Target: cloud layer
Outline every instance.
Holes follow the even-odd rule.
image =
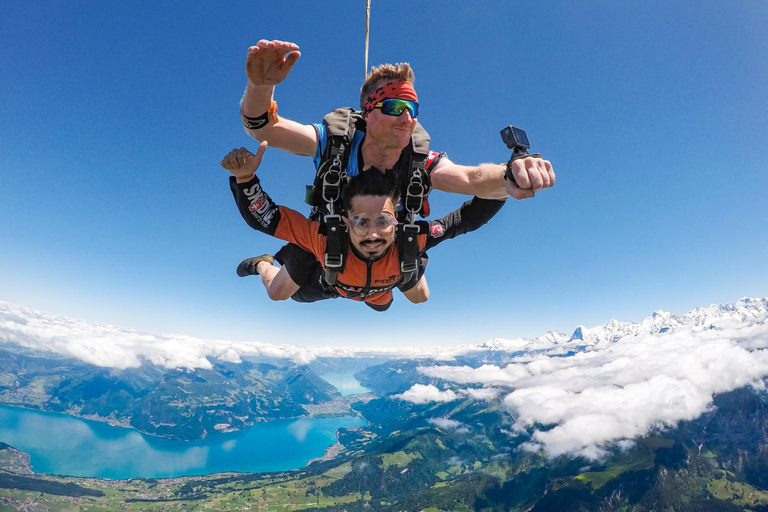
[[[768,371],[768,323],[764,312],[746,321],[728,316],[711,323],[702,322],[670,332],[659,332],[625,336],[615,341],[578,347],[578,352],[563,356],[564,349],[582,340],[573,340],[565,344],[550,345],[514,358],[504,367],[486,365],[478,368],[450,366],[436,366],[419,368],[424,375],[456,383],[453,389],[440,391],[438,397],[445,400],[449,391],[458,399],[466,393],[479,394],[478,384],[491,395],[502,392],[504,405],[515,418],[514,431],[530,434],[530,441],[523,447],[530,450],[544,449],[551,456],[576,453],[599,459],[606,444],[645,435],[654,428],[675,425],[678,421],[696,419],[711,406],[713,395],[749,385],[762,389]],[[415,387],[401,395],[402,400],[417,397],[423,404],[428,396],[424,389]]]
[[[428,347],[367,347],[363,349],[354,349],[342,347],[307,347],[274,344],[256,341],[240,342],[217,339],[207,339],[184,335],[147,333],[119,327],[82,321],[58,315],[50,314],[0,301],[0,343],[11,343],[32,349],[52,352],[68,357],[76,358],[99,366],[117,368],[139,367],[144,360],[166,368],[211,368],[213,359],[237,363],[244,357],[260,356],[292,359],[299,364],[306,364],[318,357],[351,357],[384,355],[394,358],[402,357],[417,358],[449,359],[473,347],[456,347],[436,353],[436,349]]]

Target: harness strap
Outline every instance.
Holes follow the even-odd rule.
[[[335,285],[337,281],[337,275],[344,270],[347,245],[345,229],[340,215],[341,208],[338,204],[342,193],[342,188],[347,178],[346,170],[349,157],[349,149],[355,124],[353,109],[338,109],[324,118],[328,130],[328,134],[323,161],[319,167],[315,182],[319,187],[319,198],[315,198],[315,205],[321,200],[328,213],[323,218],[320,229],[324,229],[327,236],[326,252],[324,257],[325,279],[329,285]]]
[[[420,257],[420,251],[418,245],[418,237],[419,229],[415,222],[418,214],[424,217],[429,215],[428,195],[431,189],[431,180],[425,168],[427,155],[416,153],[414,149],[409,156],[403,177],[407,180],[404,184],[405,194],[404,203],[407,219],[401,231],[401,237],[399,241],[400,253],[400,268],[402,276],[401,283],[408,283],[419,269]],[[412,142],[412,147],[416,145]]]
[[[326,250],[324,259],[325,275],[325,279],[328,284],[332,286],[336,284],[338,273],[342,271],[345,263],[344,256],[346,249],[346,235],[340,214],[329,214],[324,216],[327,232]]]
[[[418,272],[420,260],[420,252],[418,246],[418,241],[419,227],[412,223],[402,225],[400,232],[400,238],[398,242],[399,248],[401,279],[401,283],[407,283],[413,278],[414,274]]]

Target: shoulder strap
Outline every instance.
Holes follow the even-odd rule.
[[[317,208],[324,208],[326,212],[320,229],[325,231],[327,238],[326,251],[324,256],[325,280],[330,285],[336,285],[338,273],[344,270],[347,242],[341,216],[341,207],[339,203],[344,183],[348,180],[346,170],[349,159],[351,143],[354,132],[364,122],[361,113],[351,108],[339,108],[326,115],[323,120],[326,130],[326,146],[312,186],[308,187],[307,202]]]
[[[402,162],[401,189],[404,193],[403,198],[404,214],[405,221],[400,232],[399,248],[400,254],[400,267],[403,283],[408,282],[419,269],[420,252],[418,246],[418,237],[419,229],[415,222],[418,214],[424,217],[429,215],[428,195],[431,190],[431,180],[429,174],[426,170],[426,163],[429,153],[430,136],[418,123],[409,145],[404,151]]]

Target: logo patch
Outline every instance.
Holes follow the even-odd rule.
[[[430,227],[430,233],[433,238],[437,238],[442,237],[445,233],[446,229],[444,225],[438,224],[436,224]]]

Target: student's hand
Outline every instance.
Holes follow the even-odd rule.
[[[263,141],[260,145],[255,155],[245,148],[233,149],[221,160],[220,165],[237,178],[244,178],[251,177],[258,168],[262,160],[265,151],[267,147],[267,142]]]
[[[293,66],[301,55],[298,51],[299,46],[291,42],[260,40],[256,45],[249,48],[247,52],[246,63],[246,75],[250,85],[258,87],[265,86],[273,86],[282,82],[290,72]]]
[[[554,186],[555,182],[555,174],[550,162],[541,158],[531,157],[518,159],[512,162],[511,169],[515,181],[506,181],[506,190],[508,194],[516,199],[523,199],[533,197],[537,191]]]

